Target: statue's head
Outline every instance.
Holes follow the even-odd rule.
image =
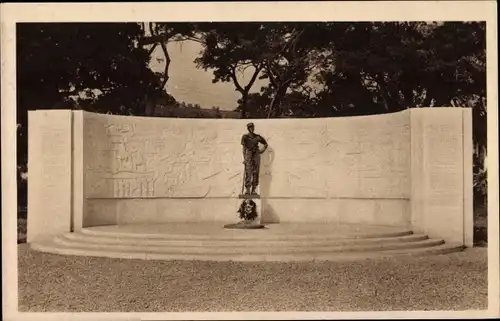
[[[255,125],[252,123],[248,123],[247,126],[248,131],[252,133],[253,133],[255,129]]]

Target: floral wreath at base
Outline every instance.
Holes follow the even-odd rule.
[[[239,216],[240,218],[248,221],[252,221],[256,219],[258,215],[257,214],[257,208],[256,203],[252,200],[244,200],[241,204],[238,210]],[[245,208],[249,205],[250,207],[250,211],[249,211]]]

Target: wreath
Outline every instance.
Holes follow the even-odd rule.
[[[241,204],[238,210],[239,216],[242,220],[243,219],[247,221],[252,221],[256,219],[258,215],[257,214],[257,208],[256,203],[252,200],[245,199]]]

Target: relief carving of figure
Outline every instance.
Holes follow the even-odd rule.
[[[247,124],[248,133],[243,135],[241,139],[241,143],[243,147],[243,163],[245,167],[244,172],[244,178],[245,194],[249,195],[251,194],[256,195],[256,189],[259,183],[259,174],[261,154],[267,149],[268,145],[266,140],[261,136],[255,133],[255,127],[253,123]],[[258,144],[262,144],[264,147],[262,150]]]

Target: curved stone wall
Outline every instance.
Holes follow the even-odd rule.
[[[129,117],[84,113],[84,124],[85,168],[88,198],[188,197],[195,198],[235,197],[241,192],[242,160],[241,136],[246,132],[246,120],[213,120]],[[269,150],[263,154],[261,175],[263,196],[273,198],[312,198],[409,198],[410,132],[408,112],[394,114],[365,117],[269,120],[252,120],[256,126],[256,132],[262,135],[269,143]]]
[[[241,137],[245,133],[248,120],[155,118],[131,117],[84,113],[85,197],[91,201],[89,225],[107,218],[103,212],[114,213],[109,208],[122,208],[118,212],[122,222],[142,220],[230,219],[234,217],[235,199],[241,192],[243,171]],[[377,215],[382,223],[404,224],[409,222],[407,203],[410,189],[410,120],[407,111],[395,114],[364,117],[336,118],[251,120],[256,124],[256,131],[268,141],[269,149],[262,155],[260,193],[265,200],[263,206],[269,221],[344,221],[364,219],[370,221]],[[98,208],[108,208],[105,212]]]
[[[256,131],[268,140],[269,148],[262,156],[260,186],[262,221],[266,223],[288,222],[357,223],[411,227],[415,231],[442,238],[451,243],[472,244],[472,131],[471,110],[464,108],[417,108],[397,113],[372,116],[336,118],[254,120]],[[248,120],[151,118],[103,115],[70,110],[54,111],[41,110],[29,113],[29,193],[28,243],[35,238],[96,225],[114,224],[216,221],[231,222],[236,221],[243,176],[241,136],[245,133]]]

